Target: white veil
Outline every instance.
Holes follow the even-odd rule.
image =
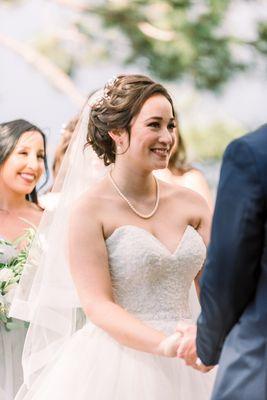
[[[55,209],[45,211],[30,250],[28,259],[23,272],[14,300],[11,305],[10,316],[30,322],[23,354],[23,360],[24,378],[26,385],[30,385],[38,374],[64,342],[76,329],[77,321],[77,310],[80,306],[78,297],[71,277],[68,265],[68,250],[67,246],[68,224],[71,206],[81,193],[94,185],[106,172],[103,162],[97,156],[90,146],[85,148],[86,138],[90,108],[89,101],[84,107],[65,156],[52,191],[57,199],[57,205]],[[90,98],[90,104],[95,101],[96,95]]]

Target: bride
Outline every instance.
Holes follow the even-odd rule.
[[[213,373],[204,375],[187,367],[175,355],[180,340],[174,329],[179,320],[192,318],[189,301],[190,286],[195,280],[196,290],[208,243],[210,219],[208,207],[203,199],[193,191],[158,180],[153,174],[154,170],[166,168],[174,142],[175,128],[175,115],[171,97],[163,86],[142,75],[124,75],[107,84],[101,97],[94,101],[87,121],[88,107],[85,108],[61,172],[65,176],[59,206],[54,215],[46,214],[40,229],[41,239],[34,245],[18,298],[14,301],[12,313],[25,318],[25,309],[31,322],[24,351],[24,365],[25,381],[15,400],[86,400],[126,400],[140,399],[145,400],[204,400],[210,397]],[[77,319],[75,311],[80,305],[87,318],[83,327],[77,330]],[[94,157],[93,150],[107,167],[100,179],[98,162]],[[33,265],[39,250],[38,269]],[[88,164],[82,161],[87,153]]]

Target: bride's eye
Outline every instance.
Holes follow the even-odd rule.
[[[176,125],[173,123],[171,123],[168,125],[168,129],[171,130],[175,129]]]
[[[160,127],[160,123],[158,122],[150,122],[152,123],[148,124],[149,127],[158,128]]]

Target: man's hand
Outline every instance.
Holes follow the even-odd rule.
[[[214,367],[210,366],[205,366],[197,356],[196,345],[196,339],[197,329],[196,325],[190,321],[182,320],[177,323],[176,331],[182,335],[177,350],[177,357],[183,359],[187,365],[192,367],[197,370],[203,372],[203,373],[208,372]]]
[[[203,373],[207,373],[208,372],[214,368],[214,366],[208,366],[204,365],[200,359],[201,358],[197,358],[195,365],[192,366],[193,368],[198,370],[199,371]]]

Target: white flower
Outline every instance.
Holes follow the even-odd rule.
[[[3,281],[1,282],[6,282],[12,279],[13,277],[14,279],[14,275],[12,271],[8,268],[4,268],[0,270],[0,282]]]
[[[6,295],[5,293],[4,298],[6,302],[7,303],[11,303],[13,300],[15,293],[16,290],[18,285],[16,283],[12,283],[6,287],[5,289]]]
[[[7,264],[9,261],[17,256],[17,252],[13,246],[9,244],[2,242],[0,244],[0,263]]]

